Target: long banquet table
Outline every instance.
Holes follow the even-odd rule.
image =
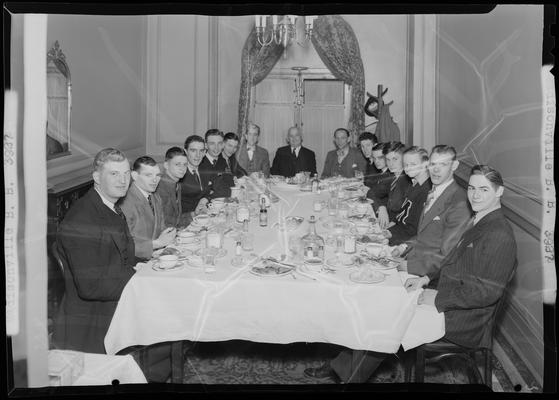
[[[326,274],[306,271],[307,275],[293,274],[277,277],[264,277],[251,274],[248,265],[238,268],[231,265],[236,241],[226,235],[223,242],[227,255],[217,260],[215,273],[206,273],[203,269],[187,266],[181,270],[160,272],[153,270],[148,263],[141,266],[125,287],[105,339],[107,354],[114,354],[131,345],[148,345],[160,342],[185,340],[202,342],[236,340],[283,344],[298,342],[317,342],[337,344],[353,349],[395,353],[401,344],[405,350],[438,339],[444,335],[444,317],[433,307],[417,305],[418,291],[408,293],[403,287],[407,274],[396,269],[388,270],[384,281],[376,284],[353,283],[349,278],[350,268]],[[329,211],[313,212],[313,204],[316,199],[327,200],[328,193],[301,192],[295,187],[280,185],[271,189],[281,200],[270,207],[268,227],[259,227],[257,218],[251,218],[250,231],[254,233],[254,252],[260,255],[272,255],[289,254],[286,235],[273,224],[278,221],[278,214],[304,217],[306,221],[288,235],[302,236],[307,233],[309,215],[326,216]],[[328,231],[319,220],[316,225],[318,234],[326,236]],[[326,258],[334,255],[333,249],[326,246]]]

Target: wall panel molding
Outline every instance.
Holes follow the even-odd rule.
[[[160,16],[148,16],[147,63],[147,82],[146,143],[147,153],[156,156],[165,152],[169,147],[182,145],[186,137],[193,134],[203,135],[206,130],[217,121],[217,18],[198,15],[162,15]]]
[[[437,41],[438,19],[437,15],[415,15],[413,25],[413,73],[412,80],[413,90],[412,94],[413,102],[413,144],[430,149],[436,144],[437,132],[436,133],[438,115],[437,114],[437,72],[438,68]]]

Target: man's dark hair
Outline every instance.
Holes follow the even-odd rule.
[[[402,143],[398,141],[393,141],[388,143],[387,142],[387,146],[383,149],[383,154],[385,155],[391,152],[399,153],[402,156],[405,150],[405,145]]]
[[[230,140],[234,140],[238,142],[240,141],[239,137],[236,133],[232,132],[229,132],[224,135],[224,141]]]
[[[218,129],[210,129],[206,131],[205,135],[205,139],[207,142],[208,137],[213,136],[219,136],[223,138],[224,137],[223,132]]]
[[[420,156],[420,160],[423,162],[429,161],[429,156],[428,151],[423,148],[421,148],[417,146],[411,146],[405,150],[403,154],[417,154]]]
[[[350,137],[350,133],[347,129],[343,128],[337,128],[334,132],[333,136],[335,137],[335,134],[339,131],[340,131],[344,132],[347,136],[348,138]]]
[[[497,190],[499,186],[504,186],[504,182],[502,177],[500,173],[496,170],[488,165],[483,165],[479,164],[472,167],[471,171],[470,176],[475,175],[483,175],[492,185],[495,190]]]
[[[379,151],[379,150],[383,152],[383,154],[387,154],[384,151],[385,147],[387,147],[388,143],[382,142],[380,142],[373,146],[372,151]]]
[[[172,159],[177,156],[186,156],[185,150],[184,149],[177,146],[176,146],[169,148],[166,152],[165,157],[165,161],[168,161]]]
[[[454,147],[452,146],[446,145],[440,144],[442,145],[438,145],[434,146],[430,154],[430,156],[435,153],[440,154],[448,154],[452,156],[452,161],[455,161],[457,158],[457,153]]]
[[[205,146],[205,142],[204,140],[201,136],[197,135],[190,135],[185,141],[184,147],[186,151],[187,149],[188,151],[189,145],[193,142],[199,142],[204,144]]]
[[[364,131],[366,132],[362,132],[359,137],[359,142],[367,140],[371,140],[373,144],[374,145],[378,143],[378,140],[375,134],[371,133],[372,132]]]
[[[155,166],[157,165],[156,161],[151,157],[147,156],[143,156],[136,159],[133,164],[132,170],[138,172],[141,168],[142,165]]]

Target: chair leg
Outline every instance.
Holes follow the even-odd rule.
[[[484,357],[485,364],[484,368],[485,378],[485,385],[492,389],[492,353],[491,349],[483,349],[482,353]]]
[[[182,341],[174,341],[171,345],[171,369],[172,367],[171,382],[174,383],[182,383],[183,378],[184,374],[183,343]]]
[[[416,361],[416,350],[414,349],[406,353],[404,353],[404,357],[405,373],[404,380],[406,383],[410,383],[411,381],[412,370],[414,365]]]
[[[414,381],[419,383],[423,383],[424,381],[425,361],[425,357],[424,350],[420,347],[416,349],[415,364],[415,377]]]

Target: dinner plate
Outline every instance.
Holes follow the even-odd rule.
[[[154,261],[152,267],[153,270],[160,272],[167,272],[176,271],[184,268],[184,263],[180,261],[172,267],[168,268],[161,268],[159,263],[158,261]]]
[[[304,186],[300,186],[299,190],[303,192],[311,192],[312,190],[312,186],[308,185],[302,185]]]
[[[326,260],[326,266],[332,269],[342,269],[355,267],[357,265],[355,262],[353,257],[350,258],[351,262],[349,264],[345,263],[344,263],[337,257],[333,257]]]
[[[215,258],[220,258],[224,257],[227,253],[227,251],[226,250],[221,248],[222,249],[217,249],[217,251],[214,250],[213,254]],[[209,249],[203,248],[205,249],[200,249],[196,250],[194,254],[195,254],[196,256],[203,257],[206,255],[206,251]]]
[[[364,270],[360,270],[350,273],[349,277],[352,282],[359,283],[370,284],[383,282],[385,280],[385,276],[382,272],[375,270],[369,269]]]
[[[253,255],[244,255],[240,257],[234,257],[231,261],[231,265],[236,268],[241,268],[246,266],[255,261],[258,257],[259,256]]]
[[[358,244],[365,245],[372,243],[388,244],[388,239],[386,238],[381,234],[366,234],[368,235],[363,235],[357,238],[356,241]]]
[[[398,267],[399,263],[389,260],[382,258],[376,258],[378,259],[370,258],[365,258],[367,257],[361,259],[363,259],[363,264],[374,269],[379,270],[390,270]]]
[[[252,267],[251,266],[250,272],[255,275],[263,277],[280,277],[289,274],[293,271],[293,268],[282,265],[269,260],[263,260]]]
[[[345,220],[335,218],[337,217],[329,216],[322,216],[318,219],[322,222],[322,226],[327,229],[330,230],[335,228],[335,224],[339,222],[344,230],[349,228],[353,226],[352,222]]]

